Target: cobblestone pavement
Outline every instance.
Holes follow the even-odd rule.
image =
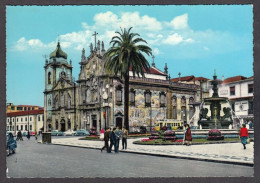
[[[254,143],[252,142],[247,145],[247,149],[245,151],[241,143],[228,143],[218,144],[196,145],[187,146],[177,145],[141,145],[133,144],[133,141],[139,140],[143,138],[137,139],[128,139],[128,145],[127,150],[121,150],[122,146],[120,140],[120,152],[136,153],[141,154],[148,154],[152,155],[172,157],[193,159],[224,162],[238,164],[243,164],[252,166],[254,159]],[[52,139],[52,144],[59,145],[73,146],[80,147],[86,147],[90,148],[99,149],[104,145],[104,141],[83,140],[79,140],[78,141],[79,137],[73,137],[69,138],[60,138]]]

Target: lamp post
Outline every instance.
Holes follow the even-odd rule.
[[[29,138],[30,133],[29,135],[29,109],[27,107],[28,113],[28,127],[27,125],[28,134],[27,134]]]

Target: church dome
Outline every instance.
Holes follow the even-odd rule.
[[[63,57],[61,58],[67,59],[67,54],[63,51],[62,50],[60,46],[60,44],[58,41],[57,48],[54,50],[56,51],[54,51],[50,54],[50,58],[53,58],[58,57],[56,58]]]

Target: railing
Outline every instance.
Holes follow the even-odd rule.
[[[155,79],[147,78],[134,77],[130,76],[130,80],[139,81],[152,83],[156,83],[169,85],[175,87],[182,87],[194,89],[200,89],[200,86],[199,85],[191,84],[186,84],[182,83],[172,82],[168,80]]]

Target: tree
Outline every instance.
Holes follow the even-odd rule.
[[[148,74],[150,67],[149,63],[143,54],[144,53],[149,56],[153,55],[152,54],[152,49],[147,46],[141,43],[148,43],[144,39],[135,36],[140,36],[139,34],[131,32],[132,27],[127,30],[121,28],[121,32],[116,32],[117,35],[113,37],[109,44],[113,45],[107,51],[104,55],[106,60],[105,64],[105,68],[109,74],[120,75],[120,77],[124,79],[124,119],[124,124],[127,130],[129,130],[129,115],[128,117],[129,111],[129,69],[131,68],[134,78],[137,74],[138,77],[142,76],[143,78],[146,71]]]

